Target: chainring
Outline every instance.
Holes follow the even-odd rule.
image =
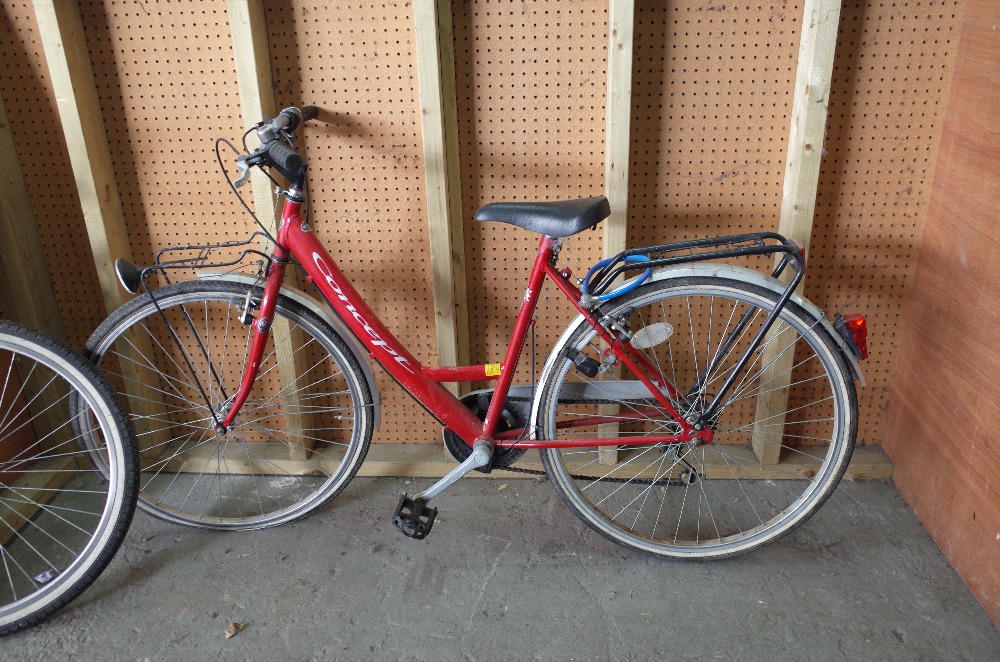
[[[496,447],[490,464],[484,467],[476,468],[477,472],[488,473],[494,468],[505,468],[510,466],[523,456],[527,449]],[[463,461],[471,455],[472,449],[470,445],[459,437],[450,428],[443,428],[443,441],[451,456],[459,462]],[[487,391],[467,394],[459,399],[481,421],[485,420],[486,415],[493,392]],[[523,427],[517,416],[508,409],[504,407],[495,432],[499,433]]]

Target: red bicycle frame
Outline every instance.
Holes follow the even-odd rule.
[[[554,264],[561,240],[542,236],[529,278],[528,287],[517,316],[509,345],[498,372],[487,365],[463,366],[424,366],[395,338],[363,300],[301,217],[302,202],[286,198],[282,213],[282,221],[254,328],[247,366],[233,404],[222,423],[223,428],[228,428],[252,389],[265,347],[286,267],[291,256],[296,257],[325,299],[367,349],[371,357],[390,373],[403,388],[446,426],[469,444],[485,439],[497,447],[546,448],[645,445],[660,443],[709,443],[713,437],[710,429],[697,430],[676,411],[667,395],[678,397],[678,392],[649,362],[643,354],[623,343],[580,304],[581,291],[571,283],[569,270],[557,271]],[[591,325],[617,358],[646,386],[662,408],[648,411],[634,411],[611,416],[562,421],[556,426],[561,429],[664,418],[664,410],[680,426],[680,433],[627,437],[546,440],[522,439],[524,429],[495,434],[546,275],[550,278]],[[484,421],[480,420],[452,394],[442,386],[442,382],[470,382],[497,379],[496,388]]]

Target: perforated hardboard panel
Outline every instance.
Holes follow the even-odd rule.
[[[805,295],[824,308],[866,312],[870,321],[872,358],[864,366],[870,387],[861,392],[861,442],[878,442],[905,295],[912,276],[962,5],[955,0],[922,2],[844,3]],[[377,312],[422,361],[436,361],[411,4],[355,3],[328,8],[319,3],[293,2],[267,5],[267,21],[277,104],[313,103],[325,108],[324,122],[307,130],[302,143],[311,171],[312,222],[328,247]],[[708,3],[638,1],[636,12],[628,244],[658,243],[683,238],[777,227],[802,8],[796,2]],[[476,207],[493,200],[565,199],[603,192],[607,21],[606,2],[453,2],[452,7],[472,361],[499,361],[524,285],[537,239],[516,227],[471,222]],[[214,138],[237,138],[242,121],[225,2],[82,3],[81,7],[133,250],[140,261],[164,245],[245,237],[250,226],[215,169]],[[4,37],[16,48],[3,60],[0,84],[12,125],[63,315],[78,345],[99,319],[86,319],[100,300],[52,97],[29,3],[4,4]],[[439,432],[432,419],[380,374],[379,386],[387,400],[378,441],[435,441]],[[537,338],[539,361],[570,315],[556,292],[547,295]],[[579,274],[601,255],[599,230],[569,240],[560,261]],[[527,361],[517,380],[527,379]]]
[[[0,58],[0,89],[34,217],[44,249],[46,262],[68,343],[79,348],[105,315],[98,281],[56,103],[31,2],[4,2],[0,7],[0,42],[3,54]]]
[[[311,222],[317,235],[378,316],[422,363],[436,364],[436,352],[427,217],[412,12],[410,3],[349,2],[326,6],[322,3],[292,2],[266,6],[276,102],[280,105],[315,104],[323,109],[322,124],[305,132],[303,153],[310,169]],[[440,425],[401,390],[385,372],[377,369],[376,375],[383,400],[382,427],[376,432],[376,441],[416,443],[440,441]]]
[[[859,390],[859,443],[879,442],[902,318],[906,287],[912,278],[960,15],[960,2],[844,2],[829,102],[827,133],[805,287],[805,296],[827,311],[864,312],[869,320],[871,358],[863,366],[869,387]],[[801,3],[663,3],[641,0],[637,5],[634,63],[629,244],[633,246],[700,236],[777,228],[802,14]]]
[[[492,201],[562,200],[603,194],[607,31],[607,2],[590,0],[577,2],[458,2],[452,3],[464,218],[470,219],[478,207]],[[524,295],[539,236],[513,226],[467,221],[464,227],[468,279],[471,358],[473,362],[499,362],[503,356],[518,304]],[[536,328],[539,370],[549,347],[575,313],[559,292],[547,285]],[[559,261],[581,275],[601,254],[602,234],[599,230],[578,235],[566,242]],[[514,383],[527,383],[530,378],[530,362],[523,359]]]

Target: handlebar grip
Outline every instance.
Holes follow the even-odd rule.
[[[311,105],[300,108],[303,123],[317,118],[319,114],[320,110],[318,107]]]
[[[301,187],[305,179],[305,165],[301,157],[294,151],[277,141],[273,141],[267,145],[267,156],[270,164],[278,170],[294,187]]]

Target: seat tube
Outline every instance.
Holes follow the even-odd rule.
[[[545,276],[545,267],[552,259],[561,245],[561,240],[543,236],[540,241],[538,249],[527,287],[516,320],[507,352],[501,365],[501,373],[483,425],[483,438],[490,439],[494,437],[514,374],[536,307]]]

